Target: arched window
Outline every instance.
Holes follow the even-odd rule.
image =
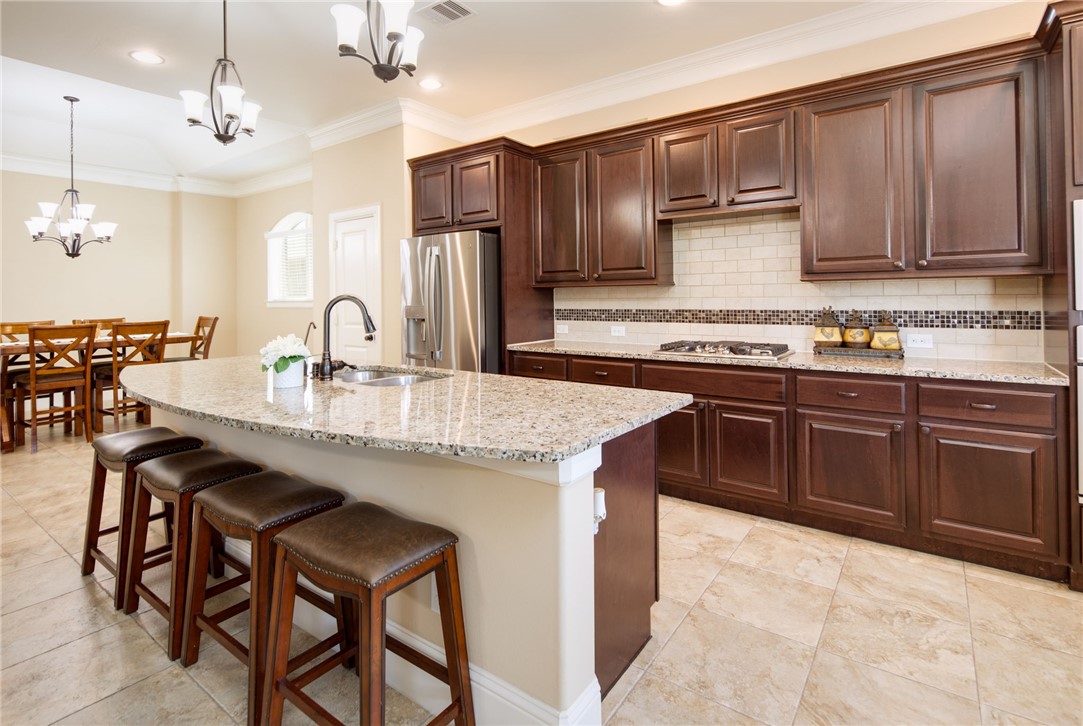
[[[267,302],[269,306],[309,306],[313,301],[313,270],[312,215],[304,212],[294,212],[283,217],[265,237],[267,241]]]

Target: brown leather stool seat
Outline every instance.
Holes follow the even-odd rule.
[[[204,444],[199,438],[183,435],[165,427],[153,427],[94,438],[93,442],[94,456],[82,560],[82,575],[89,575],[94,571],[96,562],[100,562],[106,570],[115,575],[114,592],[114,608],[119,609],[123,607],[129,550],[131,526],[135,497],[135,468],[141,462],[171,454],[200,448]],[[122,472],[121,501],[118,525],[101,528],[107,471]],[[112,559],[99,548],[100,538],[113,533],[118,533],[116,560]],[[151,551],[143,556],[155,557],[167,551],[167,546]],[[162,518],[166,513],[160,512],[150,519]]]
[[[302,481],[279,471],[270,470],[236,479],[199,491],[194,497],[192,548],[184,629],[182,662],[186,667],[198,661],[201,633],[205,631],[249,668],[249,700],[248,723],[257,725],[261,708],[267,633],[273,576],[274,536],[304,519],[341,505],[345,497],[338,491]],[[208,567],[215,530],[225,536],[251,541],[251,565],[245,568],[226,554],[226,560],[243,574],[208,589],[204,573]],[[246,582],[251,582],[249,598],[209,616],[205,611],[205,600]],[[230,635],[220,624],[245,610],[249,610],[250,632],[247,647]],[[310,591],[309,600],[329,614],[344,618],[341,603],[338,613],[327,600]],[[340,621],[341,627],[328,646],[341,643],[345,638],[345,623]]]
[[[382,724],[384,720],[385,648],[449,685],[452,703],[429,723],[474,724],[474,716],[456,554],[457,535],[441,527],[400,516],[378,505],[359,501],[313,517],[283,531],[274,538],[278,545],[265,690],[264,723],[281,724],[283,704],[287,698],[311,718],[322,723],[341,723],[300,689],[335,665],[356,655],[361,680],[360,691],[361,724]],[[299,573],[321,588],[357,601],[360,608],[350,613],[351,646],[309,670],[288,678],[286,673],[308,661],[290,663],[289,650],[297,577]],[[385,598],[431,572],[435,574],[447,664],[440,663],[386,634]]]
[[[218,450],[206,448],[167,455],[141,463],[136,468],[138,485],[133,512],[130,552],[144,552],[146,545],[151,497],[156,497],[172,508],[171,525],[174,533],[169,555],[145,562],[143,558],[129,555],[127,580],[125,586],[124,613],[135,613],[141,596],[168,621],[167,652],[171,660],[178,658],[181,652],[185,596],[187,591],[189,544],[192,525],[192,501],[197,492],[220,483],[259,472],[261,468],[258,464],[226,454]],[[142,581],[144,570],[167,563],[172,563],[170,596],[168,604],[152,592]]]

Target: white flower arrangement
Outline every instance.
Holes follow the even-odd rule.
[[[285,371],[291,364],[303,360],[312,354],[301,339],[291,333],[284,337],[279,336],[272,340],[260,350],[261,358],[261,370],[265,372],[272,368],[279,373]]]

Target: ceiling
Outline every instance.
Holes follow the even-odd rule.
[[[228,6],[229,52],[243,78],[248,97],[264,106],[257,134],[223,148],[205,130],[186,127],[177,90],[207,90],[211,70],[222,49],[222,4],[216,0],[177,2],[154,0],[127,2],[7,0],[0,2],[4,167],[20,170],[51,162],[60,175],[67,171],[68,107],[61,96],[80,96],[76,109],[76,164],[130,174],[133,180],[177,178],[232,184],[307,164],[314,134],[355,118],[394,106],[398,98],[460,130],[459,140],[486,137],[743,70],[765,59],[830,49],[1003,6],[1025,4],[1032,8],[1035,28],[1045,1],[1014,0],[704,1],[668,8],[650,0],[578,1],[456,0],[474,14],[443,26],[420,16],[411,21],[425,32],[417,77],[381,83],[361,60],[337,57],[331,3],[234,0]],[[161,66],[140,65],[127,57],[129,50],[150,49],[166,58]],[[436,92],[421,90],[416,81],[434,74],[445,84]],[[417,2],[415,12],[434,3]]]

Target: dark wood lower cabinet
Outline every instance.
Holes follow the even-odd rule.
[[[709,486],[730,492],[772,501],[785,502],[789,499],[788,485],[786,408],[778,406],[761,406],[713,400],[708,402],[707,428],[710,454]]]
[[[836,515],[873,524],[901,529],[905,526],[905,457],[904,420],[826,413],[798,409],[797,414],[797,468],[796,505],[804,509]]]
[[[921,423],[919,428],[921,521],[922,529],[929,534],[1014,552],[1048,555],[1057,555],[1060,548],[1058,523],[1056,447],[1054,435]]]

